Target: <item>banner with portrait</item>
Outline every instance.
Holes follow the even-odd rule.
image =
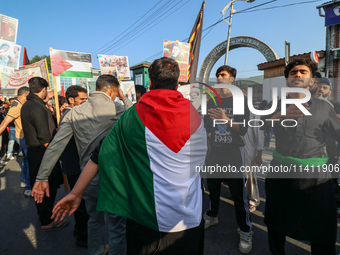
[[[103,74],[109,74],[113,75],[118,78],[116,79],[123,80],[130,80],[131,78],[129,64],[128,57],[126,56],[106,55],[99,54],[98,57],[102,75]]]
[[[15,44],[8,41],[2,40],[0,40],[0,71],[5,73],[9,73],[13,74],[15,69],[19,69],[21,46]]]
[[[134,81],[123,81],[125,82],[120,82],[120,87],[122,90],[124,94],[132,103],[136,103],[136,93]]]
[[[199,84],[188,84],[190,85],[185,85],[179,86],[177,90],[182,94],[184,98],[188,99],[199,112],[201,108],[202,93],[202,91],[203,90],[199,89]]]
[[[188,80],[189,55],[190,49],[190,44],[188,43],[184,43],[176,41],[170,41],[166,40],[164,41],[163,52],[163,57],[167,57],[176,60],[179,65],[180,70],[180,74],[179,81],[182,82],[187,82]]]
[[[1,40],[5,40],[14,43],[16,43],[17,36],[18,20],[19,19],[17,19],[0,14],[0,38]]]

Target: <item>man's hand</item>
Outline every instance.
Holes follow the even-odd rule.
[[[229,123],[230,119],[230,118],[227,117],[225,113],[225,110],[221,109],[222,108],[218,108],[216,109],[209,109],[208,112],[208,116],[209,114],[210,118],[215,119],[224,119],[228,121]]]
[[[54,97],[54,92],[52,91],[50,91],[48,92],[46,97],[43,101],[46,103],[52,98]]]
[[[126,98],[126,97],[121,89],[122,88],[118,88],[118,96],[120,100],[122,100]]]
[[[256,157],[255,156],[254,161],[255,165],[260,166],[262,163],[262,151],[258,151]]]
[[[301,110],[295,105],[291,105],[287,108],[286,115],[282,117],[286,118],[284,119],[289,119],[303,117],[303,114]],[[302,106],[303,106],[309,111],[310,109],[308,104],[307,103],[303,103]]]
[[[49,189],[49,185],[48,181],[43,181],[45,182],[35,182],[33,187],[32,190],[31,195],[37,203],[42,203],[45,193],[47,197],[50,197]]]
[[[271,119],[277,119],[282,120],[287,119],[291,119],[303,117],[303,114],[301,110],[295,105],[291,105],[287,108],[286,113],[286,115],[282,115],[281,112],[279,112],[274,115],[273,115]],[[303,106],[309,111],[310,109],[308,104],[307,103],[303,103],[302,106]]]
[[[62,221],[68,213],[69,216],[73,214],[77,209],[79,206],[81,202],[81,195],[80,197],[75,195],[71,192],[56,204],[53,209],[51,219],[54,219],[54,222],[57,222],[59,217],[60,217],[60,221]]]

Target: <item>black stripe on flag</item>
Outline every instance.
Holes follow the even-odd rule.
[[[83,62],[92,63],[92,59],[91,54],[84,53],[72,52],[58,50],[54,50],[54,52],[63,58],[67,61],[72,61]]]

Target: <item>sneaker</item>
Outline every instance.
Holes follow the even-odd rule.
[[[30,195],[31,197],[31,190],[25,190],[24,193],[24,195],[29,197]]]
[[[21,188],[25,188],[26,187],[26,183],[22,182],[21,182],[20,186]]]
[[[252,212],[254,212],[256,210],[256,206],[252,205],[249,207],[249,211]]]
[[[15,159],[12,154],[8,154],[7,157],[8,160],[12,160]]]
[[[20,151],[17,155],[20,157],[24,156],[22,155],[24,154]]]
[[[8,162],[1,160],[0,161],[0,165],[6,165]]]
[[[214,225],[218,224],[218,218],[216,217],[212,217],[207,215],[207,213],[205,213],[203,217],[203,218],[205,222],[205,226],[204,224],[205,229],[206,229],[211,226]]]
[[[252,237],[253,233],[252,231],[248,232],[244,232],[239,229],[238,228],[238,233],[240,236],[239,251],[242,253],[247,254],[245,253],[250,253],[252,249]]]

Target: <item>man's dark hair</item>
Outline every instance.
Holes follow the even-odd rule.
[[[175,90],[176,87],[178,83],[178,79],[180,74],[180,70],[178,64],[175,60],[170,58],[162,57],[162,58],[155,60],[150,66],[148,70],[149,72],[149,76],[152,83],[153,89],[166,89]]]
[[[20,96],[30,92],[30,89],[26,86],[19,88],[18,92],[17,93],[18,96]],[[10,101],[12,99],[11,97]]]
[[[9,101],[14,100],[17,98],[9,98],[8,102]]]
[[[96,90],[98,91],[102,91],[102,90],[106,91],[113,87],[113,86],[118,88],[119,86],[119,82],[115,76],[107,74],[104,74],[99,76],[96,82]]]
[[[144,86],[140,85],[135,85],[136,95],[137,93],[141,93],[142,96],[145,92],[146,94],[146,88]]]
[[[284,71],[284,74],[285,78],[288,78],[290,70],[296,66],[300,65],[304,65],[308,67],[309,68],[312,75],[311,77],[314,79],[317,68],[317,64],[312,62],[312,61],[308,59],[304,59],[296,58],[297,59],[293,59],[286,67]]]
[[[46,80],[40,77],[33,77],[28,81],[29,87],[30,92],[33,93],[38,93],[42,91],[42,89],[48,87],[48,84]]]
[[[223,71],[227,71],[231,76],[231,77],[236,78],[237,72],[238,71],[234,68],[227,65],[222,65],[224,66],[219,67],[216,72],[216,77],[217,77],[219,73]]]
[[[322,78],[322,76],[320,72],[315,72],[315,74],[314,78]]]
[[[69,98],[75,98],[79,96],[78,92],[83,92],[87,94],[87,90],[84,88],[78,85],[71,85],[71,87],[70,85],[66,91],[66,99],[69,104]]]
[[[65,97],[59,95],[58,97],[59,107],[60,107],[65,103],[67,103],[67,101]]]

